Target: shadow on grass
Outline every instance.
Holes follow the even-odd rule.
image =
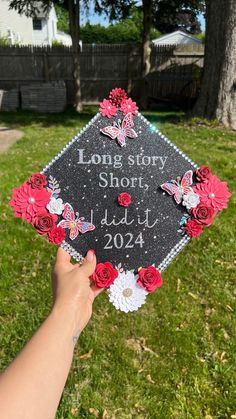
[[[4,112],[0,113],[0,125],[17,128],[17,127],[28,126],[34,124],[39,124],[43,127],[48,127],[58,125],[62,125],[68,127],[73,127],[78,122],[83,125],[87,123],[96,113],[98,110],[98,106],[84,106],[83,112],[77,113],[72,107],[68,107],[63,113],[39,113],[31,111],[24,111],[20,110],[16,112]],[[175,110],[164,107],[153,110],[142,111],[143,115],[151,122],[154,124],[173,123],[178,123],[186,114],[182,111]]]
[[[185,117],[186,119],[185,113],[181,111],[177,111],[171,110],[169,111],[165,108],[164,110],[158,109],[158,111],[151,110],[143,111],[142,112],[142,113],[150,122],[154,124],[158,124],[171,123],[176,124],[183,120]]]
[[[63,113],[41,113],[29,111],[24,111],[20,110],[16,112],[2,112],[0,115],[0,125],[6,125],[11,127],[26,126],[34,124],[39,124],[44,127],[54,126],[57,125],[61,125],[69,127],[73,127],[78,122],[85,124],[95,115],[97,111],[97,107],[93,106],[86,106],[81,113],[77,113],[72,107],[68,107]]]

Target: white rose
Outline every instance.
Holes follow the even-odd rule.
[[[192,191],[187,194],[183,195],[183,199],[182,204],[183,205],[189,210],[189,209],[197,207],[200,201],[200,199],[199,195]]]
[[[64,207],[64,206],[63,202],[61,198],[55,199],[57,198],[52,197],[47,205],[48,206],[46,206],[50,213],[55,214],[61,215],[63,211]]]

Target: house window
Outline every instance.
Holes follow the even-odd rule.
[[[36,30],[42,30],[42,19],[33,18],[33,29]]]

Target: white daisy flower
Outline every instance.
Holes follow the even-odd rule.
[[[137,283],[137,276],[131,271],[128,271],[120,273],[118,276],[108,290],[108,295],[110,302],[114,305],[116,309],[128,313],[128,312],[137,311],[145,302],[146,296],[148,293],[145,289],[141,288]]]
[[[189,210],[189,209],[197,207],[200,201],[200,199],[199,195],[192,191],[187,194],[183,195],[183,199],[182,204],[183,205]]]
[[[62,214],[64,207],[64,206],[63,202],[61,198],[56,199],[55,197],[51,197],[50,201],[46,206],[50,213],[54,214],[58,214],[58,215]]]

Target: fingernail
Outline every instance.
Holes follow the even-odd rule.
[[[88,262],[92,262],[94,258],[95,252],[93,249],[89,249],[87,253],[86,258]]]

